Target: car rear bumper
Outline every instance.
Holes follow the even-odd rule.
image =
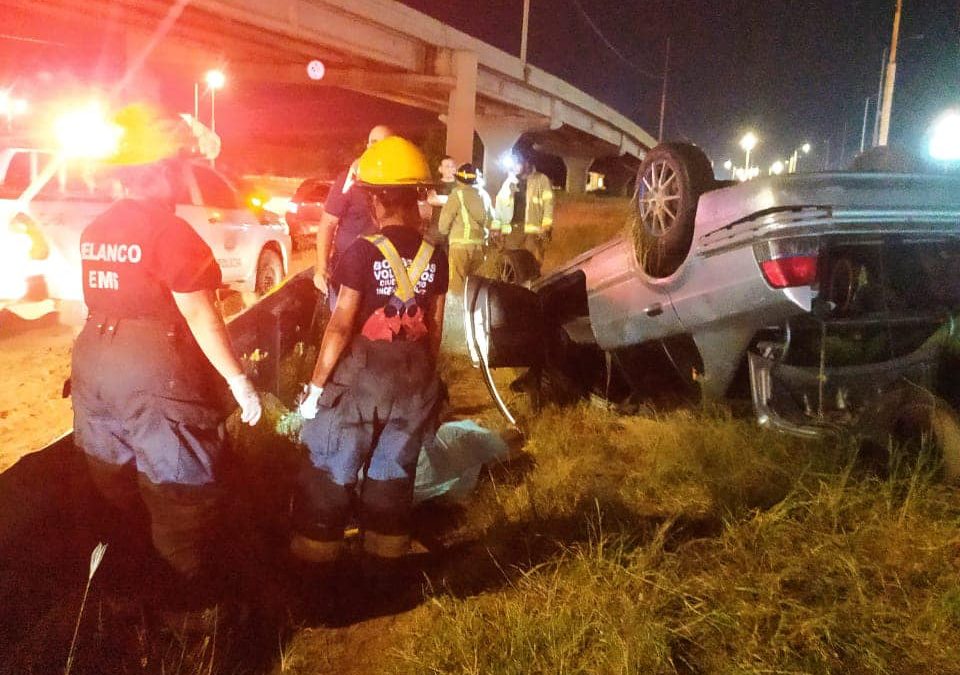
[[[760,426],[802,437],[812,438],[842,431],[869,432],[870,411],[877,408],[886,393],[899,384],[905,383],[932,391],[935,387],[942,351],[942,341],[933,339],[918,350],[900,358],[873,364],[832,368],[805,367],[786,365],[754,351],[747,352],[752,398],[757,421]]]

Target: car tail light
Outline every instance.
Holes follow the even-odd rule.
[[[813,285],[817,281],[818,260],[816,256],[794,256],[790,257],[768,260],[761,263],[761,268],[768,283],[774,288],[784,288]]]
[[[43,260],[47,258],[49,254],[49,247],[43,235],[35,223],[29,218],[22,214],[18,214],[11,222],[9,226],[10,232],[14,237],[26,237],[29,241],[29,258],[36,260]]]
[[[779,289],[816,285],[818,277],[819,240],[803,238],[769,241],[756,245],[754,250],[759,265],[765,279],[772,288]]]

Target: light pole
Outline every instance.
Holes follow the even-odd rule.
[[[893,31],[884,87],[884,93],[882,101],[878,145],[886,146],[888,141],[896,76],[897,60],[897,52],[902,11],[902,0],[897,0],[893,26]]]
[[[219,70],[214,69],[208,71],[205,75],[205,79],[210,95],[211,108],[210,109],[210,128],[212,133],[216,136],[215,99],[215,94],[218,89],[222,89],[225,84],[225,76],[223,72]],[[211,157],[211,166],[215,166],[215,157]]]
[[[751,166],[750,157],[753,149],[755,148],[759,141],[758,137],[752,131],[747,133],[740,139],[740,147],[744,150],[746,155],[745,162],[745,170],[748,176]]]
[[[810,154],[812,147],[810,143],[804,143],[803,145],[793,151],[787,167],[789,173],[796,173],[801,152],[803,155]]]
[[[865,100],[864,114],[860,147],[860,153],[864,153],[865,148],[867,127],[870,105],[873,96],[867,96]]]
[[[528,37],[530,9],[530,0],[524,0],[523,11],[521,40],[520,59],[522,67],[525,67],[527,62]]]

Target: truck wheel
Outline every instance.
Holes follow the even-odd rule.
[[[680,143],[660,144],[648,152],[641,165],[638,173],[634,215],[631,227],[637,261],[646,273],[657,278],[664,278],[674,273],[686,259],[691,247],[698,201],[702,193],[714,188],[714,177],[711,165],[705,154],[696,146]]]
[[[255,294],[260,298],[281,282],[284,276],[282,259],[279,253],[271,249],[264,249],[261,253],[258,261],[255,282]]]
[[[540,273],[539,265],[531,252],[524,249],[505,250],[500,253],[500,259],[498,264],[497,277],[502,282],[523,285],[539,277]]]

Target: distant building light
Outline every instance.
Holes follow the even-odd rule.
[[[949,162],[960,161],[960,112],[951,111],[942,115],[934,125],[930,136],[929,149],[930,156],[936,160]]]

